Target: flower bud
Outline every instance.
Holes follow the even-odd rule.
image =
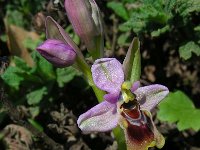
[[[65,7],[67,14],[68,17],[76,33],[80,36],[81,40],[83,40],[86,45],[87,48],[91,55],[95,58],[101,57],[103,53],[103,29],[102,20],[99,8],[94,0],[65,0]]]
[[[48,61],[54,65],[58,67],[67,67],[73,64],[76,58],[76,53],[73,49],[72,47],[65,43],[59,40],[52,39],[48,39],[38,47],[37,46],[37,51]]]

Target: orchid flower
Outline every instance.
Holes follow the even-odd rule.
[[[122,65],[119,61],[114,58],[104,58],[100,59],[97,59],[92,66],[91,70],[93,79],[96,86],[102,90],[106,91],[108,93],[104,97],[104,101],[95,106],[83,114],[79,116],[77,123],[79,127],[84,133],[99,132],[103,132],[110,131],[118,125],[124,130],[127,146],[127,150],[144,150],[150,147],[156,146],[160,149],[164,144],[164,140],[163,136],[159,133],[152,120],[151,114],[150,112],[169,92],[167,87],[158,84],[141,87],[139,81],[134,82],[133,84],[129,81],[125,81],[125,76]]]

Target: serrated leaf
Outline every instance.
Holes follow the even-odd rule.
[[[188,16],[193,12],[200,12],[200,1],[198,0],[181,0],[177,1],[176,7],[176,11],[180,13],[180,15],[186,18]]]
[[[121,2],[116,2],[112,1],[114,2],[109,2],[107,3],[107,7],[112,9],[117,15],[125,20],[128,20],[129,16],[127,11],[124,6]]]
[[[37,52],[36,51],[32,53],[32,56],[35,63],[36,61],[36,65],[35,68],[37,73],[46,81],[50,80],[54,80],[55,78],[55,72],[52,64],[51,64],[45,59]]]
[[[5,83],[16,90],[18,90],[21,82],[25,79],[24,78],[18,74],[17,73],[22,71],[20,69],[16,67],[11,66],[7,68],[3,75],[1,75],[1,77]]]
[[[177,123],[177,126],[179,130],[183,130],[192,128],[192,129],[196,130],[196,131],[200,129],[200,117],[199,119],[200,113],[200,109],[196,109],[190,98],[181,91],[176,91],[178,92],[171,93],[160,103],[159,107],[159,111],[157,117],[162,121],[167,121],[171,123]]]
[[[158,1],[146,0],[139,3],[132,3],[139,7],[136,7],[130,11],[130,18],[126,21],[128,22],[122,23],[124,24],[120,26],[120,30],[125,31],[131,29],[136,33],[139,34],[142,32],[147,32],[159,29],[160,27],[165,26],[167,25],[168,21],[171,17],[170,12],[165,11],[164,8],[162,0]]]
[[[66,68],[62,68],[62,69],[60,68],[56,69],[57,78],[57,82],[59,86],[60,87],[64,87],[64,83],[65,84],[69,82],[77,75],[78,75],[77,69],[76,71],[73,67],[68,67]]]
[[[151,32],[151,36],[153,37],[157,37],[166,32],[169,31],[170,28],[169,25],[166,25],[165,27],[158,29],[155,31]]]
[[[179,53],[180,57],[181,57],[186,60],[190,58],[191,58],[192,54],[192,52],[196,54],[198,56],[200,56],[200,49],[199,44],[198,46],[195,42],[191,41],[187,43],[179,48]]]
[[[15,55],[13,60],[16,66],[17,67],[27,72],[30,72],[31,70],[31,69],[24,60],[19,57],[16,56]]]
[[[47,94],[47,87],[43,87],[41,88],[31,92],[26,95],[27,101],[27,102],[29,105],[33,105],[37,104],[42,100],[43,96]]]

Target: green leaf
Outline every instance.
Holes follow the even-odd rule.
[[[37,74],[38,74],[46,81],[50,80],[54,80],[56,78],[54,69],[52,64],[51,64],[45,59],[36,51],[32,53],[32,56],[35,63],[36,61],[35,71],[36,69]]]
[[[171,93],[160,103],[159,108],[158,116],[156,117],[162,121],[167,121],[171,123],[177,123],[177,126],[180,131],[183,130],[192,128],[192,129],[196,130],[196,131],[200,129],[200,109],[196,109],[190,98],[181,91],[176,91],[178,92]]]
[[[141,64],[140,47],[140,43],[138,38],[134,38],[129,48],[123,63],[123,67],[125,76],[125,80],[130,80],[132,83],[139,80],[140,79],[141,71]]]
[[[130,33],[126,32],[128,33],[124,33],[119,36],[117,42],[120,46],[122,46],[126,44],[128,37],[129,39]]]
[[[38,45],[42,42],[41,39],[33,40],[32,38],[28,38],[23,41],[23,45],[27,48],[33,51],[35,50]]]
[[[131,29],[137,34],[145,33],[150,31],[151,32],[157,30],[162,27],[167,25],[168,21],[172,16],[171,17],[171,12],[165,11],[163,4],[163,0],[156,1],[148,0],[144,0],[141,2],[136,2],[132,4],[138,6],[129,10],[129,16],[130,16],[126,22],[119,26],[121,31],[126,31]],[[116,10],[117,12],[117,9]]]
[[[39,106],[34,106],[36,107],[29,107],[29,110],[32,118],[34,118],[39,115],[40,111],[40,110]]]
[[[20,69],[16,67],[11,66],[7,68],[3,75],[1,75],[1,77],[5,83],[16,90],[19,90],[20,83],[25,79],[20,75],[16,73],[22,72],[21,71]]]
[[[191,58],[192,54],[192,52],[196,54],[198,56],[200,56],[200,49],[199,45],[195,44],[195,42],[191,41],[187,43],[179,48],[179,53],[180,57],[181,57],[186,60],[190,58]]]
[[[28,66],[26,62],[22,59],[20,57],[14,56],[14,59],[13,60],[16,66],[17,67],[23,70],[23,71],[30,72],[32,68]]]
[[[62,68],[62,69],[60,68],[56,69],[57,78],[57,82],[59,86],[60,87],[64,87],[64,83],[65,84],[69,82],[77,75],[78,75],[78,71],[72,67],[68,67],[66,68]]]
[[[195,31],[199,32],[200,30],[200,24],[198,27],[197,25],[194,29],[194,31]]]
[[[21,12],[17,10],[7,10],[6,13],[7,22],[10,24],[13,24],[20,27],[24,27],[26,22],[23,17],[24,17],[22,12]]]
[[[42,126],[36,121],[32,119],[28,119],[28,122],[33,126],[39,131],[42,132],[44,130]]]
[[[180,15],[186,18],[188,16],[192,14],[190,13],[196,12],[200,12],[200,1],[198,0],[178,0],[176,6],[176,10],[179,14],[180,12]]]
[[[112,1],[114,2],[109,2],[107,3],[107,7],[112,9],[117,15],[125,20],[128,20],[129,16],[127,11],[126,10],[126,9],[123,4],[119,2],[116,2]]]
[[[8,41],[7,40],[7,35],[6,34],[2,34],[1,36],[0,34],[0,40],[2,40],[4,42]]]
[[[155,31],[151,32],[151,36],[153,37],[157,37],[166,32],[170,30],[170,29],[169,25],[166,25],[165,27],[158,29]]]
[[[27,101],[29,105],[33,105],[37,104],[42,100],[43,96],[47,94],[47,87],[43,87],[41,88],[31,92],[26,95]]]

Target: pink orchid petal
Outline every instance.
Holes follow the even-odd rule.
[[[151,85],[138,88],[135,92],[134,90],[134,94],[136,94],[136,97],[139,103],[140,103],[141,109],[144,109],[149,111],[153,109],[158,103],[166,97],[169,92],[168,88],[162,85],[156,84],[155,85]]]
[[[67,67],[73,64],[76,58],[76,54],[72,47],[65,43],[59,40],[51,39],[49,39],[47,40],[39,46],[37,47],[37,51],[47,60],[54,65],[58,67]]]
[[[109,93],[104,95],[104,99],[109,102],[112,103],[116,103],[118,101],[120,92],[116,92],[114,93]]]
[[[124,74],[122,69],[122,65],[117,59],[113,58],[103,58],[101,59],[97,59],[92,66],[92,68],[91,69],[94,82],[96,85],[96,86],[102,90],[106,91],[110,93],[115,93],[120,91],[121,87],[121,85],[124,81]]]
[[[137,82],[134,82],[131,88],[131,92],[134,93],[134,91],[136,91],[140,86],[140,81],[135,81]]]
[[[112,104],[106,101],[104,101],[99,104],[95,106],[89,110],[85,113],[79,116],[77,123],[79,127],[84,133],[97,132],[104,132],[109,131],[116,127],[118,122],[118,120],[116,104]]]
[[[76,33],[78,34],[82,41],[84,41],[87,48],[91,55],[97,57],[95,58],[99,58],[99,54],[101,57],[103,53],[103,27],[102,20],[99,8],[98,7],[94,0],[65,0],[65,7],[67,14],[68,17]],[[101,43],[101,49],[99,52],[97,45],[97,44]]]
[[[65,31],[52,17],[48,16],[46,18],[46,23],[45,21],[46,27],[46,35],[47,39],[55,39],[60,40],[69,45],[77,52],[79,51],[79,49],[77,45],[75,44],[71,38]]]

